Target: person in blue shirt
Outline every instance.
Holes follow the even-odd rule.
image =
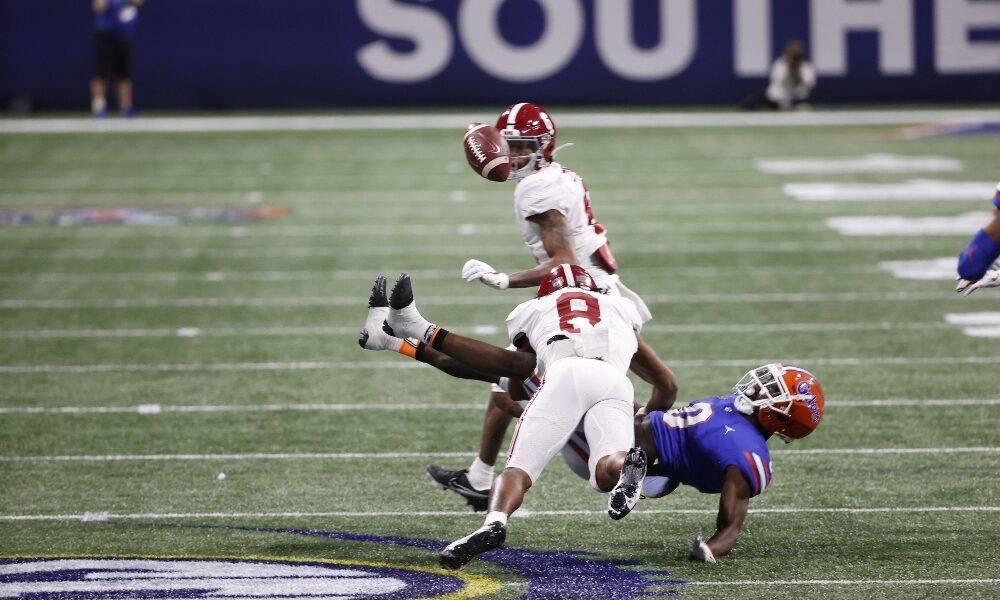
[[[100,118],[107,117],[107,90],[109,81],[115,79],[119,110],[123,116],[136,116],[136,110],[133,103],[132,68],[133,40],[138,20],[138,8],[145,0],[92,0],[92,8],[95,15],[94,75],[91,81],[91,108],[93,116]]]
[[[715,532],[707,541],[696,535],[690,556],[694,560],[710,563],[732,551],[748,511],[750,498],[763,493],[771,483],[773,475],[767,441],[773,434],[787,442],[805,437],[818,427],[824,412],[824,393],[816,377],[802,368],[771,363],[747,372],[728,394],[696,400],[677,410],[650,410],[639,408],[635,417],[635,443],[650,459],[641,490],[644,498],[660,498],[674,491],[682,483],[705,493],[721,494]],[[462,352],[438,351],[417,340],[398,340],[384,323],[391,310],[386,299],[384,278],[378,277],[369,300],[369,314],[358,341],[367,350],[393,350],[426,363],[455,377],[497,382],[498,377],[509,377],[511,382],[524,380],[523,391],[529,394],[538,389],[533,360],[524,360],[524,352],[534,353],[530,347],[519,347],[517,353],[463,336]],[[583,433],[578,430],[565,443],[580,460],[567,462],[571,469],[586,480],[589,448]],[[475,546],[467,553],[474,555],[494,547],[471,535],[465,544]],[[516,402],[512,407],[500,407],[514,416],[520,416]],[[492,491],[489,499],[491,508],[497,502]],[[520,386],[510,385],[512,392]]]
[[[642,493],[648,498],[665,496],[682,484],[691,486],[703,493],[721,494],[716,531],[707,541],[697,537],[692,548],[691,558],[711,563],[733,548],[749,508],[749,499],[764,492],[772,481],[772,470],[767,441],[773,434],[787,442],[804,437],[819,425],[824,409],[824,396],[820,384],[812,374],[800,368],[778,364],[767,364],[748,372],[727,395],[696,400],[677,410],[652,412],[647,415],[637,413],[636,444],[657,460],[649,467]]]
[[[994,209],[989,223],[975,234],[959,257],[957,269],[958,273],[956,291],[966,296],[981,288],[1000,286],[1000,269],[991,269],[994,263],[1000,255],[1000,184],[998,184],[993,200]]]

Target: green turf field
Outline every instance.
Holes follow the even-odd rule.
[[[507,551],[496,562],[474,561],[458,580],[437,570],[436,549],[482,524],[459,497],[432,487],[423,471],[428,462],[464,468],[476,452],[487,391],[484,384],[452,380],[401,356],[361,351],[356,341],[373,277],[411,272],[418,304],[427,318],[502,345],[504,316],[527,292],[492,290],[458,277],[464,260],[477,257],[506,272],[532,266],[512,216],[512,188],[477,178],[465,165],[456,131],[0,135],[0,209],[34,214],[33,224],[0,228],[0,557],[227,557],[398,569],[432,578],[419,597],[641,598],[644,590],[700,598],[1000,598],[1000,401],[997,396],[998,339],[968,335],[945,315],[996,311],[1000,297],[994,289],[959,298],[947,279],[897,279],[879,263],[956,257],[971,233],[846,236],[826,224],[833,217],[947,218],[990,211],[990,186],[997,180],[995,135],[904,140],[891,127],[733,128],[631,130],[561,128],[559,141],[576,143],[559,157],[586,178],[596,216],[607,228],[626,283],[645,298],[654,314],[643,335],[677,372],[682,402],[725,392],[750,368],[767,361],[793,361],[817,374],[826,391],[827,413],[817,433],[790,446],[773,439],[774,485],[754,501],[736,551],[711,566],[687,561],[694,535],[713,531],[717,498],[683,488],[665,499],[645,501],[623,522],[606,517],[606,501],[555,459],[508,528]],[[986,184],[985,196],[952,201],[802,202],[783,191],[791,183],[886,184],[927,179]],[[940,172],[762,173],[757,158],[841,158],[880,154],[958,159],[959,168]],[[90,207],[144,207],[186,217],[181,226],[54,227],[48,221],[59,210]],[[225,225],[204,218],[216,208],[287,207],[289,216]],[[0,563],[0,597],[14,586]],[[548,551],[595,553],[585,559]]]

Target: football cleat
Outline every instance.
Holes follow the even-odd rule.
[[[473,533],[450,544],[439,554],[439,563],[444,568],[452,570],[460,569],[473,558],[485,552],[499,547],[504,543],[506,535],[506,526],[498,521],[495,521],[484,525]]]
[[[455,471],[445,469],[437,465],[427,465],[426,471],[432,482],[440,488],[454,491],[465,499],[475,512],[485,511],[488,507],[489,489],[482,490],[474,488],[469,481],[467,469]]]
[[[362,348],[370,350],[384,350],[392,348],[394,343],[398,347],[399,341],[392,337],[392,331],[383,331],[383,324],[389,313],[389,307],[386,295],[386,284],[384,276],[380,275],[376,280],[371,293],[368,304],[368,313],[364,327],[361,329],[358,341]]]
[[[609,494],[608,505],[608,512],[610,517],[615,520],[620,520],[630,513],[639,499],[643,480],[646,473],[646,456],[642,449],[636,447],[630,449],[627,453],[621,471],[619,481]]]
[[[417,309],[414,300],[410,278],[406,273],[401,273],[394,286],[389,298],[389,312],[385,323],[398,337],[406,338],[411,336],[428,344],[437,327],[424,319]]]

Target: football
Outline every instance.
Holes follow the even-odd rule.
[[[507,180],[511,171],[509,148],[506,140],[494,126],[480,123],[472,123],[469,127],[465,135],[463,142],[466,157],[469,165],[477,174],[491,181],[502,182]]]

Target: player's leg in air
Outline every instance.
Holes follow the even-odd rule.
[[[990,222],[976,233],[959,256],[957,270],[958,274],[957,279],[956,292],[968,295],[980,288],[1000,286],[1000,269],[993,268],[995,262],[1000,256],[1000,184],[998,184],[993,201],[994,209]]]

